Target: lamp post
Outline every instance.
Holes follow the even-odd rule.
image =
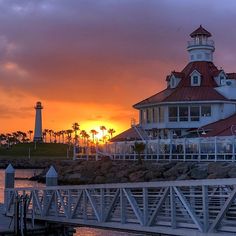
[[[206,133],[204,129],[205,128],[199,127],[197,130],[198,137],[200,137],[202,135],[206,135]],[[200,131],[202,131],[201,135],[200,132]]]
[[[231,125],[231,126],[230,130],[231,128],[231,133],[232,135],[236,135],[236,124]]]

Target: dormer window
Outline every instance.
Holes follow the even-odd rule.
[[[191,75],[191,86],[200,86],[201,82],[201,76],[199,72],[195,70]]]
[[[171,88],[175,88],[175,79],[176,78],[172,77],[170,83],[171,81],[170,86]]]
[[[225,85],[225,77],[224,76],[220,76],[220,85]]]
[[[169,87],[172,88],[172,89],[177,87],[181,79],[182,74],[179,72],[172,72],[172,73],[169,78],[170,78],[169,81]]]
[[[199,77],[197,76],[193,76],[193,85],[198,85],[199,83]]]
[[[214,79],[218,86],[225,86],[226,84],[226,79],[227,77],[224,71],[222,69],[216,77],[214,77]]]

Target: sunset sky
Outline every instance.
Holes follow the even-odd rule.
[[[130,126],[130,121],[133,116],[137,119],[138,113],[133,109],[132,105],[164,88],[166,75],[175,70],[181,70],[188,61],[186,46],[189,34],[201,24],[212,33],[217,48],[213,58],[216,65],[223,68],[226,72],[236,72],[236,1],[205,0],[78,0],[0,0],[0,116],[1,132],[34,129],[34,106],[37,101],[41,101],[44,107],[43,112],[43,127],[56,130],[69,129],[73,122],[78,122],[82,129],[88,130],[104,125],[108,128],[114,128],[118,133]]]

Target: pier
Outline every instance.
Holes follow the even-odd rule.
[[[18,188],[6,189],[7,198],[5,202],[6,210],[6,215],[14,215],[14,199],[18,196],[28,196],[29,198],[26,209],[27,217],[32,220],[38,220],[76,226],[83,226],[100,227],[125,230],[132,230],[142,232],[176,235],[214,236],[219,235],[235,235],[236,231],[236,179],[217,179],[213,180],[166,181],[160,182],[130,183],[75,186],[54,186],[42,188]]]

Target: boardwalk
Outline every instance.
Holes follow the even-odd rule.
[[[29,200],[27,207],[27,213],[29,218],[79,225],[95,226],[128,230],[135,230],[144,232],[161,233],[177,235],[191,235],[200,236],[207,235],[211,236],[222,235],[236,235],[236,179],[220,179],[218,180],[201,180],[181,181],[159,182],[116,184],[73,186],[59,186],[35,189],[33,188],[22,188],[8,189],[8,196],[6,204],[8,214],[11,214],[13,210],[13,200],[16,195],[29,195]]]

